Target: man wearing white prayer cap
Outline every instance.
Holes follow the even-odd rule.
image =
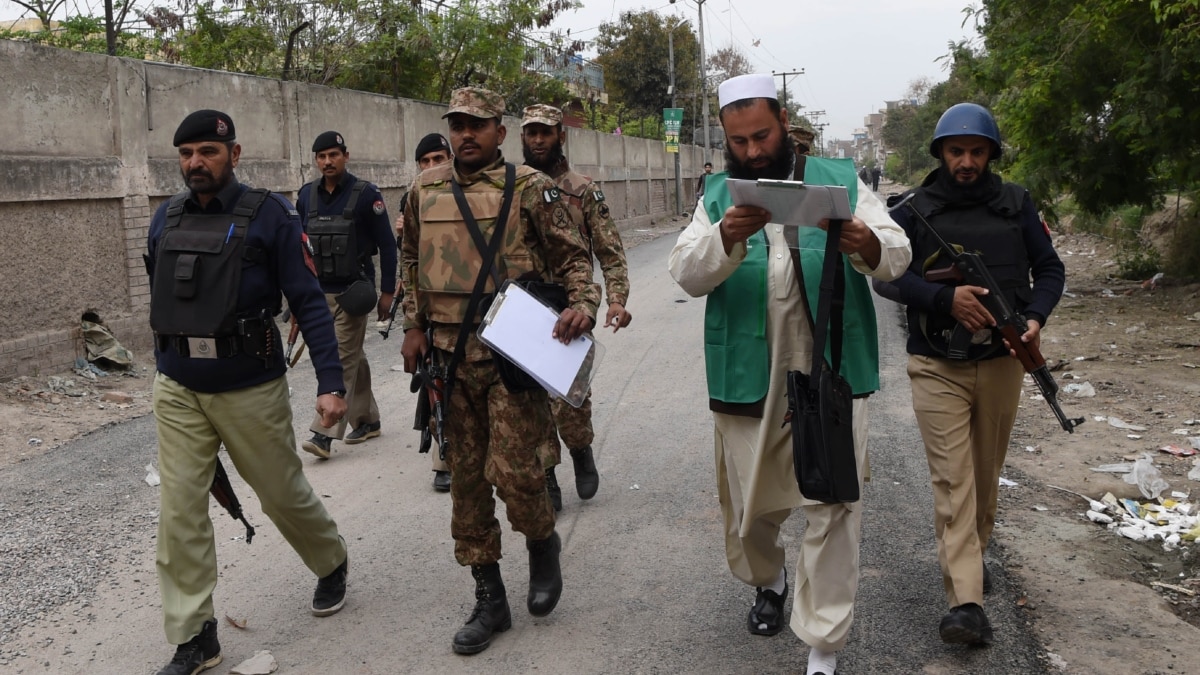
[[[773,636],[783,629],[785,599],[794,591],[790,627],[809,647],[807,674],[835,675],[837,652],[844,646],[851,626],[858,579],[858,551],[863,506],[860,501],[828,504],[802,497],[794,473],[790,429],[783,423],[788,408],[786,373],[811,370],[813,343],[811,325],[818,299],[828,219],[812,224],[817,227],[787,227],[771,221],[771,213],[759,207],[733,204],[726,179],[803,179],[807,184],[845,186],[854,216],[842,223],[838,246],[843,258],[846,283],[840,375],[849,383],[855,396],[852,413],[856,467],[860,491],[866,472],[867,396],[879,387],[877,334],[872,299],[864,274],[887,281],[902,275],[912,258],[908,238],[890,218],[883,203],[857,178],[852,161],[796,156],[788,132],[787,111],[778,103],[772,75],[752,74],[728,79],[719,86],[720,117],[726,136],[726,171],[709,178],[690,225],[682,232],[669,258],[669,269],[676,282],[693,297],[706,296],[705,355],[709,400],[713,413],[718,492],[724,518],[727,562],[734,576],[756,589],[756,600],[746,619],[751,634]],[[789,582],[780,526],[798,506],[803,508],[807,523],[793,578]]]

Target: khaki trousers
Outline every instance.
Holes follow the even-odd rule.
[[[983,604],[982,557],[990,539],[995,519],[999,480],[1019,402],[1024,369],[1016,359],[1004,357],[972,362],[911,355],[908,364],[914,410],[923,439],[931,476],[935,510],[935,532],[947,601],[951,608],[968,603]]]
[[[807,521],[794,575],[787,577],[793,600],[790,627],[807,645],[827,651],[837,651],[844,647],[852,624],[859,574],[859,551],[863,506],[861,501],[849,504],[827,504],[801,498],[800,503]],[[764,513],[747,523],[744,518],[747,507],[759,494],[748,494],[743,485],[758,493],[769,484],[761,477],[756,480],[738,473],[755,467],[777,480],[782,472],[790,490],[796,490],[789,435],[768,447],[772,457],[754,457],[756,445],[761,443],[762,426],[767,423],[757,419],[719,414],[716,432],[716,467],[719,497],[724,519],[727,562],[734,575],[747,584],[760,587],[773,583],[785,565],[785,551],[780,535],[782,523],[793,513],[791,508]],[[855,452],[861,491],[867,454],[867,399],[855,399],[853,409]]]
[[[182,645],[200,632],[206,619],[214,617],[212,594],[217,582],[217,563],[209,497],[219,448],[223,443],[235,470],[257,494],[263,510],[306,565],[318,578],[329,574],[346,559],[346,549],[335,524],[305,478],[296,449],[286,377],[238,390],[214,394],[195,392],[159,372],[153,386],[153,409],[156,419],[161,502],[156,561],[164,615],[164,629],[169,643]]]
[[[338,440],[342,439],[347,425],[353,430],[362,424],[378,422],[381,417],[371,387],[371,376],[369,364],[363,350],[369,314],[357,317],[347,314],[336,301],[336,294],[325,294],[327,304],[333,316],[346,393],[347,413],[334,427],[323,427],[320,415],[315,415],[309,430]]]

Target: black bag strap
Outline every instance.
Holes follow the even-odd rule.
[[[319,183],[321,179],[310,182],[308,219],[311,220],[316,219],[319,215]]]
[[[845,285],[844,263],[838,247],[843,220],[831,220],[827,232],[816,320],[812,317],[805,287],[802,266],[796,241],[788,241],[805,314],[813,334],[813,354],[810,375],[810,388],[815,389],[820,366],[823,359],[827,337],[832,339],[830,345],[832,361],[831,368],[836,375],[840,370],[843,342],[843,325]]]
[[[343,211],[343,219],[353,221],[354,219],[354,213],[363,192],[368,185],[367,181],[357,180],[352,188],[345,207]]]
[[[456,366],[464,356],[467,337],[478,309],[489,274],[494,274],[494,262],[501,244],[515,190],[516,166],[506,162],[504,193],[501,209],[495,221],[490,242],[480,246],[483,241],[482,233],[457,180],[452,177],[450,182],[458,207],[482,257],[482,262],[455,345],[455,349],[449,363],[445,365],[446,371],[444,399],[449,402],[455,379]],[[494,276],[497,292],[500,284]]]

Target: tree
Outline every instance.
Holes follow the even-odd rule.
[[[1200,0],[1154,0],[1147,2],[1100,0],[1080,4],[1071,0],[985,0],[980,27],[988,51],[972,68],[984,87],[998,95],[995,108],[1009,143],[1015,147],[1014,176],[1042,197],[1069,189],[1083,209],[1096,214],[1121,204],[1150,205],[1159,201],[1164,190],[1195,186],[1200,179],[1200,156],[1195,149],[1200,138]]]
[[[707,59],[707,74],[710,84],[717,84],[733,77],[753,73],[753,68],[747,56],[731,44],[719,49]]]
[[[53,15],[65,4],[66,0],[12,0],[12,2],[32,13],[40,22],[44,31],[50,31],[53,19]]]
[[[670,106],[669,83],[669,35],[673,41],[677,100],[683,102],[699,96],[699,46],[688,22],[672,17],[662,17],[654,11],[647,10],[638,12],[623,12],[617,23],[603,23],[595,42],[598,53],[597,61],[605,68],[605,86],[612,98],[622,102],[629,110],[633,119],[661,118],[661,110]],[[646,128],[645,121],[634,128],[628,121],[622,127],[625,133],[645,133],[648,137],[655,134],[639,131]],[[687,130],[691,125],[685,120],[683,129]]]

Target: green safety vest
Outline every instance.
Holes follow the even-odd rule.
[[[746,257],[730,277],[708,295],[705,318],[705,353],[709,398],[732,404],[752,404],[764,399],[768,390],[770,371],[770,356],[766,333],[767,278],[768,250],[766,234],[760,231],[748,239]],[[841,374],[850,384],[855,395],[869,394],[879,389],[877,328],[871,291],[865,277],[844,260],[846,283]],[[802,227],[798,231],[802,272],[811,316],[815,317],[823,262],[826,232],[816,227]],[[857,184],[853,161],[806,157],[804,182],[816,185],[843,185],[848,188],[851,207],[856,208]],[[704,206],[712,223],[718,222],[731,203],[726,183],[727,171],[710,175],[706,180]],[[831,350],[827,344],[825,358],[831,361]]]

